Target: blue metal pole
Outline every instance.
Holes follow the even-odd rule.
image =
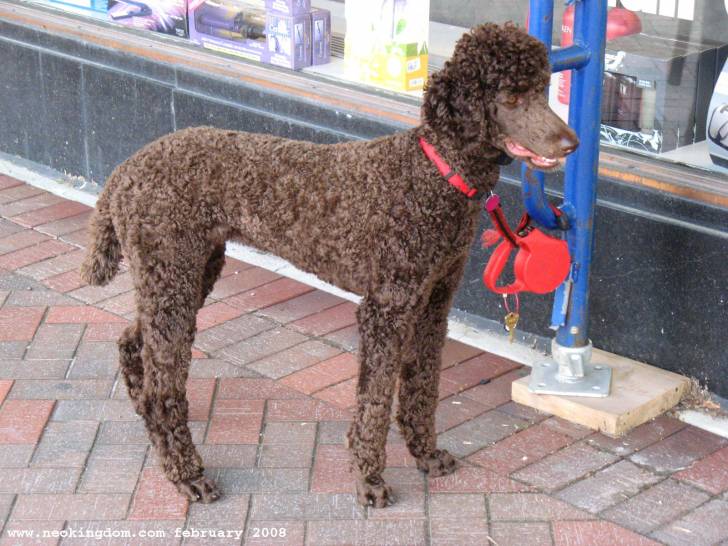
[[[572,210],[567,238],[572,259],[571,290],[567,306],[566,321],[557,331],[556,342],[563,347],[582,347],[588,344],[589,281],[593,246],[593,233],[599,154],[600,110],[604,64],[604,55],[607,14],[607,0],[576,0],[575,12],[574,45],[590,53],[588,61],[573,71],[570,101],[569,123],[580,138],[580,147],[567,159],[565,181],[565,206]]]

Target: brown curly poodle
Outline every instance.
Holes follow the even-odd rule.
[[[92,239],[82,276],[92,284],[107,284],[117,271],[122,255],[129,265],[137,295],[137,318],[119,339],[121,370],[136,410],[142,416],[168,477],[189,499],[209,502],[219,497],[217,486],[203,475],[203,464],[190,436],[185,388],[197,313],[223,268],[226,241],[234,240],[277,255],[335,285],[363,297],[357,313],[360,335],[357,411],[348,436],[360,503],[383,507],[392,502],[391,490],[381,478],[385,465],[385,445],[395,387],[399,379],[398,423],[419,469],[433,476],[451,473],[457,464],[450,454],[437,448],[434,422],[442,348],[446,335],[447,315],[475,233],[480,204],[450,185],[420,148],[421,137],[432,145],[448,165],[475,189],[489,191],[499,179],[499,164],[507,153],[543,170],[553,168],[577,146],[576,135],[549,109],[544,93],[550,74],[547,52],[541,43],[513,25],[483,24],[461,37],[450,61],[432,77],[425,93],[422,124],[415,129],[375,140],[323,145],[206,127],[181,130],[147,145],[110,174],[91,223]]]

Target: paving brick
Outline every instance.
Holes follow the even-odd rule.
[[[36,495],[18,495],[11,517],[15,520],[48,520],[52,521],[67,520],[117,520],[125,517],[130,496],[119,494],[40,494]]]
[[[159,546],[171,546],[181,544],[182,539],[181,531],[185,526],[185,520],[166,520],[158,521],[140,520],[134,521],[125,520],[121,521],[68,521],[66,525],[66,531],[76,530],[76,536],[70,536],[62,539],[61,546],[97,546],[101,543],[105,546]]]
[[[588,440],[589,444],[604,450],[608,450],[620,456],[627,456],[659,441],[684,428],[686,424],[674,418],[666,416],[661,416],[636,428],[620,438],[613,438],[600,434],[594,434]]]
[[[662,480],[662,478],[644,469],[640,468],[625,459],[603,470],[566,488],[558,494],[559,498],[593,513],[597,513],[635,495],[644,489]]]
[[[65,293],[72,291],[85,285],[85,281],[80,276],[80,272],[77,270],[72,270],[45,279],[42,281],[44,285],[53,290],[58,292]]]
[[[10,512],[14,499],[14,495],[6,494],[0,496],[0,522],[5,522]]]
[[[337,384],[314,393],[314,397],[322,400],[342,409],[353,408],[356,404],[356,395],[357,379],[353,378]]]
[[[553,544],[550,527],[549,523],[537,522],[531,522],[527,523],[523,522],[512,523],[506,522],[493,522],[491,525],[491,537],[494,543],[500,546],[550,546]]]
[[[306,397],[298,392],[272,380],[267,378],[225,378],[220,380],[220,387],[218,393],[218,399],[258,400],[269,399],[302,399]]]
[[[249,526],[247,530],[247,534],[244,542],[246,546],[303,546],[305,537],[305,522],[299,521],[256,521]],[[271,535],[275,533],[275,538]]]
[[[31,264],[21,268],[17,269],[17,273],[40,281],[48,278],[74,270],[78,270],[85,256],[85,250],[74,250],[61,255]]]
[[[0,175],[0,190],[7,190],[5,189],[21,186],[25,184],[19,180],[6,175]]]
[[[102,301],[96,304],[97,306],[110,313],[130,319],[136,316],[136,295],[134,291],[129,291]]]
[[[4,255],[22,249],[34,246],[42,242],[51,240],[50,237],[33,230],[24,230],[3,236],[0,240],[0,255]]]
[[[19,307],[35,307],[58,306],[69,306],[78,304],[75,300],[53,291],[42,288],[43,289],[15,290],[10,293],[5,303],[6,307],[12,306]]]
[[[47,380],[16,380],[10,398],[25,400],[38,400],[42,399],[51,400],[96,399],[103,399],[109,396],[113,384],[113,380],[60,380],[51,379]]]
[[[308,470],[311,466],[314,447],[313,443],[308,444],[278,445],[267,445],[261,446],[258,466],[261,468],[304,468]]]
[[[210,295],[213,299],[224,299],[244,291],[247,291],[281,278],[280,274],[258,267],[249,267],[235,274],[231,274],[220,279],[215,285],[214,289]]]
[[[508,437],[493,445],[475,453],[469,457],[469,461],[499,473],[507,475],[528,465],[532,464],[572,443],[573,439],[542,424],[537,424]]]
[[[259,374],[249,369],[236,366],[222,359],[210,358],[193,358],[190,368],[189,376],[193,378],[208,378],[212,377],[219,378],[248,377],[259,377]]]
[[[317,443],[323,445],[333,444],[336,445],[343,445],[346,439],[346,435],[350,425],[348,421],[321,421],[318,425],[318,438]]]
[[[350,302],[345,302],[317,313],[292,322],[289,326],[298,331],[315,336],[323,336],[356,323],[356,312],[357,306]]]
[[[213,444],[257,444],[261,427],[263,416],[264,400],[226,400],[218,399],[215,404],[207,436],[206,443]]]
[[[0,468],[0,493],[27,494],[58,493],[74,493],[80,474],[80,468],[26,468],[22,469],[12,468]]]
[[[415,468],[390,468],[384,470],[382,477],[392,488],[396,502],[385,510],[369,507],[367,518],[371,520],[390,520],[394,519],[401,520],[422,519],[426,518],[425,479],[424,474]]]
[[[30,444],[24,445],[0,444],[0,468],[24,468],[29,464],[35,448],[35,445]]]
[[[0,411],[0,444],[37,444],[53,407],[53,400],[6,400]]]
[[[252,315],[246,315],[230,320],[223,323],[200,332],[196,336],[195,345],[201,349],[211,353],[225,347],[249,338],[274,327],[274,323],[268,320]]]
[[[245,312],[249,312],[280,303],[312,291],[314,288],[289,278],[283,278],[258,287],[251,291],[247,291],[225,299],[226,303]]]
[[[137,490],[133,498],[128,519],[133,520],[179,520],[184,519],[187,513],[188,505],[187,499],[180,494],[175,487],[164,475],[160,469],[154,468],[147,468],[142,471]]]
[[[0,343],[0,360],[11,359],[20,359],[24,354],[28,345],[28,341],[4,341]]]
[[[309,469],[283,468],[274,469],[260,468],[215,468],[207,471],[210,477],[216,481],[227,494],[260,493],[296,493],[308,491]]]
[[[12,221],[27,227],[33,227],[68,218],[84,213],[88,213],[91,211],[90,207],[77,202],[64,200],[56,204],[22,213],[18,215],[12,216]]]
[[[436,431],[439,433],[452,428],[481,414],[488,410],[489,408],[461,395],[455,395],[440,401],[436,410]]]
[[[288,323],[320,312],[346,302],[338,296],[319,290],[315,290],[274,305],[260,309],[258,313],[274,320],[280,323]]]
[[[234,274],[238,274],[243,271],[255,267],[254,265],[226,256],[225,263],[223,268],[221,272],[221,279]]]
[[[257,445],[244,445],[199,445],[198,450],[203,460],[205,468],[249,468],[255,466],[257,455]]]
[[[364,510],[357,502],[354,494],[323,494],[315,493],[275,494],[265,495],[254,495],[252,499],[252,508],[250,517],[252,521],[263,520],[330,520],[334,519],[349,520],[362,519],[364,515]]]
[[[31,186],[23,184],[23,185],[16,186],[0,191],[0,204],[5,204],[45,193],[42,189]]]
[[[429,544],[433,546],[461,546],[465,544],[488,544],[490,537],[487,520],[483,518],[465,518],[461,519],[435,519],[430,522],[430,540]]]
[[[1,406],[12,386],[13,382],[12,380],[0,380],[0,406]]]
[[[79,486],[79,491],[85,493],[134,493],[147,450],[147,445],[97,445],[91,452]]]
[[[30,246],[13,252],[10,252],[0,256],[0,269],[16,270],[34,263],[66,253],[76,249],[76,248],[61,241],[53,240],[49,240],[40,243],[34,246]]]
[[[504,359],[488,353],[483,353],[481,355],[451,367],[442,372],[440,380],[440,389],[442,393],[454,394],[469,389],[474,386],[485,380],[491,380],[508,372],[520,367],[517,363]]]
[[[358,368],[357,358],[349,353],[343,353],[337,356],[283,378],[281,383],[306,394],[311,394],[317,391],[353,377],[357,374]]]
[[[471,454],[486,446],[494,443],[526,427],[527,422],[502,413],[494,409],[478,416],[473,419],[443,433],[439,437],[440,446],[447,449],[454,455],[463,457]]]
[[[0,341],[31,341],[45,312],[44,308],[27,307],[19,308],[4,307],[0,309]]]
[[[36,334],[25,356],[26,359],[45,359],[49,360],[58,359],[72,359],[83,332],[84,326],[79,324],[43,324],[37,329]]]
[[[510,493],[506,494],[493,494],[488,497],[490,517],[492,521],[538,521],[594,519],[590,514],[552,497],[538,493]]]
[[[87,229],[82,229],[70,233],[62,234],[59,238],[63,241],[81,248],[87,248],[90,242],[89,233]]]
[[[0,204],[0,216],[11,218],[27,212],[39,209],[65,201],[60,197],[47,192],[42,192],[35,195],[10,202]]]
[[[110,283],[104,286],[98,286],[88,285],[70,292],[71,296],[88,304],[93,304],[119,295],[134,289],[133,280],[131,274],[127,272],[116,276]]]
[[[135,413],[130,402],[126,400],[62,400],[57,402],[56,406],[51,419],[58,422],[80,420],[109,421],[133,421],[139,419]]]
[[[266,417],[268,421],[346,421],[352,419],[350,414],[325,402],[317,400],[271,400],[268,404]]]
[[[206,421],[208,420],[216,384],[215,379],[188,379],[186,386],[189,405],[189,420],[194,421]]]
[[[448,476],[429,479],[429,492],[434,493],[478,493],[517,492],[526,490],[526,486],[484,468],[463,466]]]
[[[128,327],[128,322],[115,322],[113,323],[96,323],[87,325],[84,331],[83,338],[83,342],[110,341],[117,341],[123,332]]]
[[[671,479],[668,479],[646,490],[618,505],[604,512],[602,517],[643,534],[647,534],[656,529],[704,503],[710,496],[689,486]]]
[[[570,422],[558,417],[550,417],[543,421],[544,426],[550,427],[555,431],[572,437],[573,439],[578,440],[591,436],[594,432],[587,427],[574,423]]]
[[[659,546],[657,542],[641,536],[633,532],[618,526],[610,522],[598,521],[557,521],[552,524],[555,546]]]
[[[726,439],[694,427],[689,426],[658,443],[632,455],[629,459],[638,464],[648,466],[659,472],[674,472],[686,468],[693,462],[717,450],[728,443]]]
[[[412,546],[427,544],[425,525],[423,520],[365,521],[311,521],[308,526],[308,543],[320,546],[331,546],[345,544],[360,546],[372,546],[384,544],[391,546],[407,545]]]
[[[274,422],[272,423],[267,423],[262,438],[262,445],[280,445],[303,444],[314,444],[317,432],[317,426],[315,422]]]
[[[204,307],[198,312],[197,319],[197,330],[201,332],[208,329],[240,316],[242,312],[222,302],[218,302]]]
[[[608,465],[618,459],[613,455],[599,451],[582,443],[577,443],[569,446],[564,449],[537,462],[517,472],[513,476],[518,479],[548,491],[552,491],[564,487],[568,483]]]
[[[244,340],[233,345],[225,348],[216,353],[216,356],[223,358],[238,366],[244,366],[255,361],[284,350],[309,340],[305,336],[291,331],[284,328],[275,328]]]
[[[259,360],[248,365],[248,368],[270,378],[277,379],[309,367],[313,365],[341,354],[340,350],[317,340],[310,340]]]
[[[122,318],[92,306],[69,306],[65,307],[53,307],[49,309],[46,322],[50,324],[55,323],[122,323],[127,321]]]
[[[350,352],[357,352],[359,345],[359,333],[358,326],[355,324],[350,326],[337,330],[326,335],[324,339],[345,351]]]
[[[350,471],[351,458],[348,449],[342,445],[319,445],[316,452],[311,481],[311,491],[318,493],[352,493],[355,489],[354,477]]]
[[[482,519],[486,518],[486,500],[484,494],[467,494],[443,493],[429,495],[429,509],[428,513],[430,518],[435,519],[445,518],[446,519]]]
[[[531,424],[538,424],[552,416],[552,415],[511,401],[497,407],[498,411],[526,420]]]
[[[728,511],[728,501],[714,499],[655,532],[650,536],[672,546],[682,545],[686,546],[711,545],[728,539],[728,519],[726,515]]]
[[[0,543],[1,546],[56,546],[59,542],[59,536],[65,525],[65,521],[17,521],[12,519],[5,525]],[[23,539],[17,537],[29,533],[34,538],[27,538]],[[11,533],[15,535],[14,539],[9,538]]]
[[[87,227],[90,218],[92,214],[91,212],[81,212],[83,213],[57,220],[34,227],[35,229],[41,232],[52,236],[57,237],[83,229]]]
[[[70,365],[71,360],[21,360],[13,359],[11,360],[0,360],[0,378],[16,379],[19,380],[63,379]]]
[[[149,438],[142,421],[109,421],[102,421],[97,438],[96,443],[98,445],[128,444],[149,445]]]
[[[33,457],[32,466],[37,467],[83,467],[95,438],[98,427],[98,423],[94,421],[69,421],[65,422],[49,422],[46,427],[41,440]]]
[[[442,353],[442,368],[444,369],[478,356],[480,356],[483,351],[477,348],[453,339],[448,338],[445,342]]]
[[[715,495],[728,491],[728,447],[724,447],[708,456],[695,462],[688,468],[673,475],[674,478],[690,483]]]

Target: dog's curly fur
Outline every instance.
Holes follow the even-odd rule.
[[[544,155],[561,156],[558,140],[573,134],[548,108],[542,95],[550,73],[545,47],[515,26],[487,24],[474,29],[458,42],[452,60],[433,76],[425,94],[421,127],[373,141],[323,145],[204,127],[179,131],[149,144],[117,168],[108,179],[91,222],[91,246],[81,274],[91,284],[105,284],[116,274],[122,255],[129,265],[136,291],[138,316],[119,339],[121,371],[135,409],[143,418],[168,478],[192,500],[212,501],[220,495],[214,483],[203,476],[203,465],[190,436],[185,388],[195,330],[195,317],[223,268],[226,240],[235,240],[275,254],[333,284],[363,296],[357,315],[360,332],[360,365],[356,415],[348,435],[359,501],[381,507],[391,502],[391,492],[380,476],[385,466],[385,444],[394,392],[399,378],[399,406],[397,421],[419,468],[435,476],[451,472],[456,462],[446,451],[437,449],[434,421],[442,349],[452,297],[460,279],[476,227],[479,205],[449,186],[418,146],[420,137],[427,139],[459,174],[480,190],[490,190],[499,178],[498,158],[504,152],[504,139],[513,138]]]

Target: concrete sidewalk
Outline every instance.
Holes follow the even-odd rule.
[[[115,340],[133,313],[133,293],[128,273],[104,288],[84,286],[78,276],[90,209],[0,175],[0,501],[1,544],[352,544],[645,545],[649,544],[728,545],[728,440],[664,416],[616,440],[510,402],[510,382],[528,373],[517,364],[451,340],[446,344],[438,418],[439,444],[461,458],[463,467],[452,476],[429,480],[417,471],[397,432],[390,435],[387,478],[399,502],[385,510],[363,509],[356,504],[343,442],[354,402],[357,337],[353,304],[271,272],[229,258],[221,279],[198,317],[198,334],[189,384],[192,430],[210,475],[217,479],[226,496],[214,505],[189,505],[161,475],[140,420],[134,413],[118,376]],[[10,538],[21,532],[35,534],[35,538]],[[53,538],[54,531],[71,538]]]

